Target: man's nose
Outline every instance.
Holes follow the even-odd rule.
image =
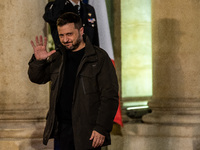
[[[64,42],[68,42],[69,40],[70,39],[66,36],[64,36],[63,39]]]

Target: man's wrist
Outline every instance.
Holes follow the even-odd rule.
[[[93,130],[94,130],[99,133],[105,136],[106,136],[107,133],[103,128],[99,126],[95,126]]]

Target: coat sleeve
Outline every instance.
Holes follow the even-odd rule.
[[[98,76],[98,80],[99,88],[101,94],[100,98],[101,102],[98,112],[98,116],[96,121],[96,125],[94,129],[95,130],[100,133],[104,135],[106,135],[110,132],[111,132],[113,124],[113,121],[117,111],[119,102],[118,89],[118,83],[116,74],[115,69],[108,55],[106,54],[101,70]]]
[[[33,82],[39,84],[44,84],[48,82],[49,80],[50,82],[50,64],[46,61],[48,60],[37,61],[34,55],[33,55],[31,59],[28,64],[29,64],[28,73],[29,79]]]

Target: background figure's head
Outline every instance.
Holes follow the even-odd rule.
[[[80,16],[76,14],[71,12],[67,12],[60,16],[57,20],[57,25],[58,33],[60,41],[66,48],[66,49],[74,51],[77,50],[79,50],[79,45],[80,47],[81,42],[83,42],[83,38],[84,30],[82,26],[82,22]]]
[[[80,29],[82,26],[82,21],[79,15],[76,14],[72,12],[67,12],[65,13],[58,18],[57,21],[57,26],[61,26],[60,27],[69,23],[74,23],[76,29]]]

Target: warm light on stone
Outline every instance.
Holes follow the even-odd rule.
[[[29,81],[27,72],[28,68],[28,62],[33,54],[33,50],[29,41],[34,39],[36,35],[46,35],[46,26],[42,17],[47,0],[35,0],[31,1],[25,0],[1,0],[0,5],[0,53],[0,150],[36,150],[45,148],[42,143],[42,137],[46,115],[48,107],[49,89],[49,85],[37,85]]]

